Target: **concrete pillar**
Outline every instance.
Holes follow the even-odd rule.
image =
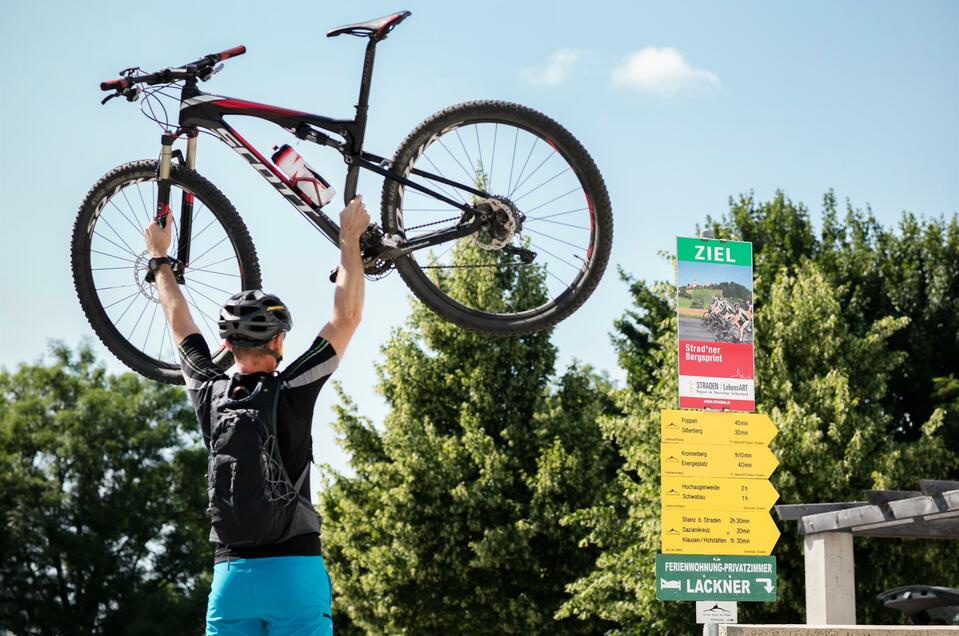
[[[814,533],[805,536],[805,568],[806,624],[813,625],[856,625],[855,604],[855,585],[853,539],[852,533],[845,532]]]

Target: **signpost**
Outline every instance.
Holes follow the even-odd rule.
[[[681,237],[677,239],[678,307],[679,404],[681,408],[751,411],[755,409],[752,308],[752,243]]]
[[[776,560],[771,556],[693,556],[660,554],[656,558],[656,579],[657,599],[667,601],[754,601],[771,602],[776,600],[777,591]]]
[[[692,510],[667,510],[662,511],[662,552],[672,554],[769,555],[781,534],[768,511],[738,511],[732,512]]]
[[[758,479],[735,479],[670,476],[663,474],[662,479],[662,506],[664,510],[674,509],[679,510],[745,511],[768,511],[779,498],[779,494],[768,480]]]
[[[697,601],[697,622],[705,623],[705,633],[714,634],[718,622],[737,622],[736,601],[770,602],[776,600],[776,560],[770,554],[781,533],[768,512],[779,496],[768,479],[779,463],[768,447],[778,431],[767,415],[756,414],[753,348],[752,247],[750,243],[683,237],[677,238],[677,299],[679,402],[680,410],[661,411],[661,550],[656,558],[657,598],[666,601]]]

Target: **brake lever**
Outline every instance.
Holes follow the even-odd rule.
[[[221,63],[210,68],[203,74],[198,76],[200,80],[205,82],[212,78],[212,76],[220,71],[225,66]]]
[[[109,95],[102,100],[101,101],[101,105],[105,105],[108,101],[112,99],[120,96],[122,94],[119,92],[117,92],[110,95]]]

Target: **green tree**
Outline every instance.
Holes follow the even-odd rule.
[[[889,336],[889,350],[903,354],[898,370],[888,378],[887,391],[879,398],[889,415],[889,432],[906,441],[921,438],[923,425],[937,409],[946,408],[944,432],[950,449],[959,454],[959,414],[939,388],[950,376],[956,377],[956,362],[959,358],[959,217],[922,219],[906,212],[895,228],[882,227],[868,208],[864,212],[847,203],[842,214],[832,191],[823,198],[823,226],[817,237],[806,209],[779,192],[771,201],[759,203],[750,195],[731,200],[729,213],[721,220],[708,219],[707,225],[721,237],[734,237],[754,243],[757,287],[769,286],[782,271],[793,273],[805,258],[815,261],[828,284],[835,288],[853,334],[863,337],[875,319],[884,316],[908,318],[908,322]]]
[[[563,523],[564,517],[601,497],[613,475],[614,453],[594,422],[613,409],[608,382],[585,367],[575,365],[554,381],[555,351],[547,331],[517,338],[492,338],[467,332],[416,304],[406,327],[397,331],[384,348],[380,388],[391,408],[381,428],[360,417],[348,401],[338,409],[337,429],[351,460],[354,476],[331,473],[321,502],[324,518],[324,547],[332,574],[337,631],[398,634],[467,634],[602,633],[607,623],[597,618],[556,620],[553,616],[567,596],[565,586],[588,571],[598,550],[578,547],[582,532]],[[531,266],[510,274],[497,269],[465,267],[440,271],[433,280],[465,302],[499,303],[501,307],[523,307],[544,297],[543,271]],[[462,241],[455,249],[454,263],[461,265],[488,262],[492,253],[479,250],[473,242]]]
[[[52,363],[23,364],[14,372],[0,370],[0,630],[17,634],[185,634],[201,632],[207,592],[210,551],[206,536],[204,473],[206,453],[198,443],[195,417],[181,389],[149,382],[133,374],[109,375],[96,362],[90,347],[82,346],[75,352],[60,344],[52,346]]]
[[[753,240],[756,254],[757,408],[769,413],[781,432],[771,445],[781,463],[772,480],[786,503],[860,499],[862,489],[915,487],[916,478],[955,476],[959,465],[948,426],[956,400],[956,384],[945,372],[954,363],[923,359],[925,345],[906,342],[901,335],[919,322],[931,331],[933,319],[953,330],[939,334],[948,341],[955,337],[956,316],[941,315],[956,299],[957,222],[903,220],[898,234],[882,229],[871,217],[847,212],[847,228],[834,221],[832,195],[827,195],[823,239],[815,238],[806,211],[779,194],[770,202],[756,205],[749,196],[731,203],[731,219],[709,223],[718,236]],[[622,633],[684,634],[693,632],[691,605],[655,601],[654,557],[659,548],[659,410],[676,404],[674,287],[632,282],[634,305],[616,325],[615,339],[629,384],[617,397],[625,414],[601,420],[604,435],[618,446],[624,463],[616,479],[620,490],[603,503],[572,515],[571,520],[589,530],[589,542],[604,549],[593,572],[570,587],[573,596],[560,615],[598,616],[618,623]],[[893,620],[870,601],[876,592],[912,580],[916,572],[923,572],[923,582],[947,584],[955,568],[947,546],[932,542],[858,540],[855,548],[860,621]],[[796,622],[803,620],[802,545],[793,525],[786,527],[775,551],[780,567],[780,601],[774,605],[743,604],[744,621]],[[905,392],[901,379],[913,369],[925,369],[930,387]],[[871,274],[874,268],[888,272],[898,267],[903,271],[887,274],[902,286],[913,280],[915,287],[905,292]],[[863,235],[882,237],[880,254],[869,254]],[[909,303],[891,300],[906,296]],[[937,406],[931,411],[921,400]]]

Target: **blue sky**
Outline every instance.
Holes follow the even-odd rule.
[[[414,14],[378,49],[367,148],[387,156],[421,119],[449,104],[476,98],[500,98],[528,104],[563,122],[591,152],[605,176],[613,204],[616,232],[610,270],[592,300],[554,332],[562,366],[576,357],[621,378],[607,333],[629,301],[615,266],[647,280],[674,275],[658,252],[674,250],[676,235],[690,235],[707,214],[723,214],[729,196],[750,191],[763,200],[780,188],[818,213],[820,198],[829,187],[858,206],[870,205],[882,223],[893,223],[904,209],[927,215],[954,214],[959,208],[959,2],[522,2],[444,3],[421,0],[297,4],[103,1],[92,3],[7,1],[0,9],[0,366],[39,359],[53,337],[74,343],[91,334],[74,295],[69,266],[69,238],[75,211],[90,185],[113,165],[158,154],[159,130],[122,99],[101,107],[98,83],[130,65],[159,69],[243,42],[249,49],[204,88],[210,91],[337,116],[352,116],[362,53],[361,40],[324,38],[327,28],[408,8]],[[258,247],[266,286],[293,307],[297,327],[289,339],[289,353],[303,349],[331,312],[332,288],[324,279],[337,258],[328,244],[230,150],[204,137],[197,167],[229,196],[246,220]],[[336,375],[364,413],[380,421],[386,406],[373,389],[380,346],[408,312],[408,294],[397,275],[368,286],[366,319]],[[327,390],[321,398],[314,426],[317,461],[345,465],[328,427],[335,395]],[[305,157],[338,187],[345,172],[338,156],[299,146]],[[236,123],[261,149],[287,141],[282,132],[258,123]],[[377,217],[380,180],[364,174],[359,187]]]

